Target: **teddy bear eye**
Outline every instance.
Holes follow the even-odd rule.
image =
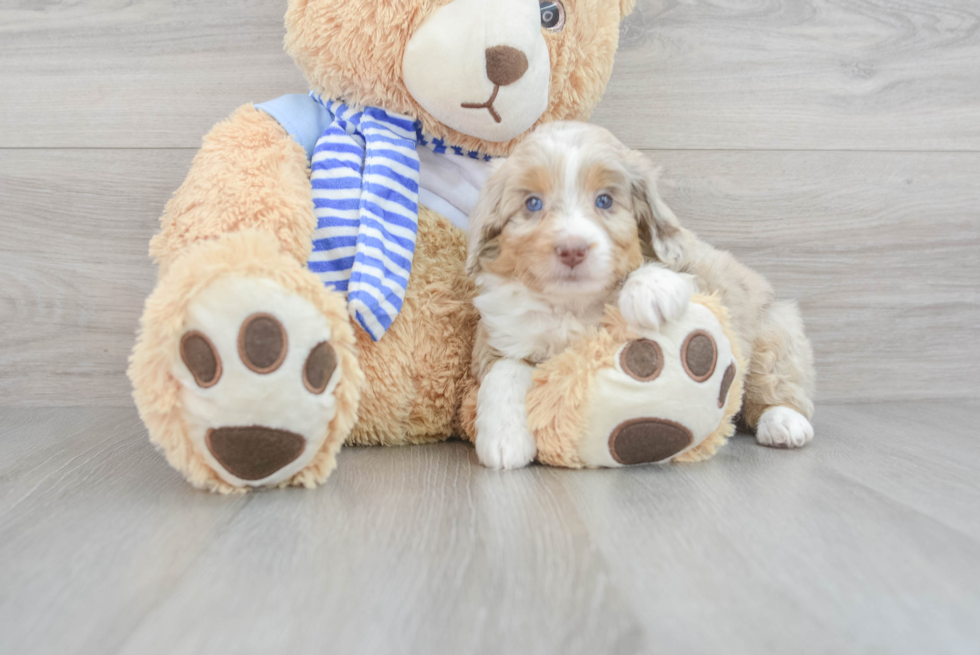
[[[597,197],[596,202],[596,206],[601,209],[608,209],[612,207],[613,201],[612,197],[608,194],[602,194]]]
[[[558,33],[565,27],[565,9],[561,0],[547,0],[540,2],[541,22],[542,28],[550,32]]]
[[[543,202],[540,198],[534,197],[530,197],[526,202],[526,207],[529,211],[533,213],[541,211],[543,208]]]

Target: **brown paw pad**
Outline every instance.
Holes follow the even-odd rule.
[[[614,459],[620,464],[630,465],[665,461],[689,447],[693,441],[693,435],[687,428],[675,422],[662,419],[642,418],[624,422],[614,429],[609,439],[609,450]]]
[[[332,376],[337,366],[336,354],[332,346],[326,342],[322,342],[312,349],[305,363],[303,371],[303,381],[305,386],[311,393],[319,395],[325,391]]]
[[[708,332],[701,330],[695,330],[685,339],[681,351],[681,361],[688,375],[697,382],[703,382],[709,379],[715,371],[718,355],[718,350],[713,338]]]
[[[726,370],[722,379],[718,402],[718,407],[720,408],[724,407],[730,388],[734,381],[736,374],[736,366],[732,362]]]
[[[624,373],[639,381],[649,382],[660,376],[664,366],[664,359],[661,347],[655,341],[641,339],[632,342],[623,350],[620,359],[620,365]]]
[[[306,441],[302,436],[292,432],[259,426],[248,427],[227,427],[208,430],[207,436],[207,446],[212,455],[228,472],[242,480],[252,481],[264,479],[296,460],[304,451]]]
[[[208,388],[218,383],[222,373],[222,365],[216,349],[208,337],[197,331],[187,332],[182,338],[180,345],[180,354],[183,361],[192,374],[199,387]]]
[[[285,359],[288,347],[288,340],[286,332],[279,320],[270,314],[264,313],[258,313],[250,316],[244,321],[239,332],[238,345],[239,354],[243,363],[251,370],[259,374],[270,374],[279,368]]]

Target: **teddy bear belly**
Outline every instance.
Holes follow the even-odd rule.
[[[474,285],[465,272],[467,236],[447,219],[423,206],[419,214],[419,228],[412,271],[401,313],[381,340],[375,343],[362,329],[357,329],[359,362],[367,380],[362,394],[358,422],[346,443],[360,445],[396,445],[444,440],[457,431],[457,412],[464,392],[470,383],[470,362],[478,315],[472,304]]]

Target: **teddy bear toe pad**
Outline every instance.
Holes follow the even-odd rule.
[[[208,388],[217,383],[221,375],[221,362],[211,341],[206,335],[196,331],[184,333],[180,347],[181,360],[194,377],[196,383],[203,388]]]
[[[659,331],[634,330],[641,338],[622,344],[614,360],[615,366],[601,370],[594,381],[586,430],[579,444],[579,454],[584,465],[592,467],[610,467],[667,461],[697,446],[716,430],[724,417],[726,401],[736,373],[735,358],[719,321],[709,309],[700,304],[692,304],[681,318],[661,326]]]
[[[336,352],[330,344],[331,331],[326,318],[309,301],[289,292],[271,280],[252,278],[220,279],[193,299],[186,317],[186,331],[180,341],[180,355],[172,372],[180,383],[183,418],[193,445],[219,477],[235,487],[277,485],[287,480],[307,466],[326,440],[328,427],[337,410],[333,392],[339,380]]]

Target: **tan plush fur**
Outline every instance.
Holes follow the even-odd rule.
[[[528,426],[536,440],[538,461],[549,465],[571,468],[583,468],[579,455],[578,443],[586,428],[587,415],[590,407],[590,391],[594,378],[600,370],[614,365],[614,356],[619,345],[617,325],[614,320],[602,328],[594,329],[562,354],[538,366],[534,376],[534,386],[527,397]]]
[[[306,262],[312,247],[312,235],[315,225],[307,159],[304,150],[266,113],[247,105],[237,110],[230,118],[217,124],[205,138],[186,179],[167,205],[161,220],[161,230],[151,241],[150,253],[161,265],[161,277],[189,244],[246,228],[266,230],[277,238],[283,250],[298,261]]]
[[[134,386],[134,395],[141,417],[149,430],[151,441],[163,451],[171,465],[182,472],[194,486],[224,493],[239,491],[218,478],[191,444],[182,416],[180,385],[171,372],[179,356],[175,345],[185,330],[183,322],[188,306],[202,290],[224,277],[265,277],[316,306],[330,322],[333,330],[332,343],[337,353],[341,376],[336,392],[337,414],[326,428],[327,439],[311,464],[286,484],[311,487],[323,482],[336,465],[335,455],[354,424],[363,378],[353,352],[354,336],[342,297],[328,291],[289,254],[283,252],[272,235],[263,231],[244,230],[212,240],[199,241],[187,247],[147,301],[141,324],[141,332],[130,361],[129,374]]]
[[[524,135],[505,143],[489,143],[451,129],[435,120],[411,97],[401,77],[401,65],[405,47],[411,36],[426,19],[451,0],[417,0],[400,4],[385,2],[340,2],[336,0],[291,0],[286,18],[286,48],[317,92],[363,105],[379,106],[398,113],[419,117],[427,133],[446,138],[453,144],[498,156],[508,155]],[[558,120],[586,120],[601,97],[610,75],[618,42],[620,17],[632,10],[633,0],[623,0],[619,3],[602,0],[565,0],[567,20],[565,30],[547,37],[552,72],[548,109],[535,126]]]
[[[423,208],[420,214],[418,243],[405,301],[401,314],[381,341],[374,344],[363,330],[358,330],[361,367],[368,379],[361,401],[360,418],[348,442],[363,445],[422,443],[445,439],[456,432],[456,415],[463,398],[478,315],[472,305],[473,285],[463,270],[466,247],[465,235],[441,216]]]

